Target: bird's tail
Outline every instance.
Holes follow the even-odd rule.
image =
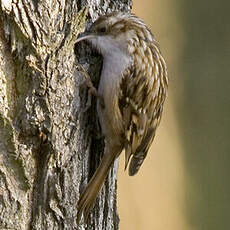
[[[77,223],[79,223],[82,215],[83,213],[86,221],[90,210],[93,205],[96,198],[109,171],[119,152],[120,151],[113,149],[115,150],[111,153],[109,148],[107,148],[98,168],[93,176],[87,186],[82,193],[78,202],[78,204]]]

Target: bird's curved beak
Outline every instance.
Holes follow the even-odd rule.
[[[92,38],[95,38],[95,35],[88,32],[85,32],[81,34],[80,35],[76,41],[76,43],[77,43],[83,40],[88,40]]]

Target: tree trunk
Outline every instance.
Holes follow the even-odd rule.
[[[93,21],[100,15],[114,10],[129,11],[131,7],[131,0],[109,1],[103,1],[99,4],[94,1],[48,1],[44,0],[36,1],[23,0],[11,1],[2,0],[0,7],[0,214],[0,229],[79,229],[76,223],[77,203],[80,193],[97,167],[104,147],[97,120],[96,114],[95,97],[91,101],[91,106],[89,106],[90,99],[82,74],[77,67],[79,62],[86,69],[96,86],[99,79],[101,60],[100,56],[92,51],[86,44],[80,44],[75,47],[75,42],[79,33],[84,30],[86,17]],[[96,202],[95,207],[92,211],[87,225],[82,225],[80,229],[118,229],[118,218],[116,210],[116,187],[117,163],[115,163]]]

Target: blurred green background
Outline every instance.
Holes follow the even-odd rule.
[[[157,135],[146,160],[137,176],[129,177],[124,171],[124,157],[121,157],[120,163],[118,185],[118,202],[120,218],[120,230],[127,230],[216,230],[230,230],[230,94],[230,2],[226,0],[219,1],[177,0],[134,0],[133,12],[145,20],[152,30],[161,47],[162,52],[167,62],[170,81],[169,91],[162,122],[158,130]]]

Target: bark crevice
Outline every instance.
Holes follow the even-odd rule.
[[[112,229],[118,229],[118,219],[116,211],[116,173],[117,165],[112,169],[91,213],[89,223],[80,227],[76,225],[77,205],[81,189],[85,186],[97,167],[103,152],[103,137],[101,137],[97,122],[96,109],[96,99],[91,97],[91,106],[87,107],[89,99],[88,90],[84,83],[84,79],[77,67],[79,63],[84,66],[96,86],[99,79],[102,58],[86,44],[75,47],[75,42],[80,32],[84,31],[86,19],[90,20],[105,12],[113,10],[130,10],[130,1],[111,1],[99,4],[91,1],[40,1],[18,0],[17,2],[5,1],[0,2],[0,214],[0,228],[5,229]]]

